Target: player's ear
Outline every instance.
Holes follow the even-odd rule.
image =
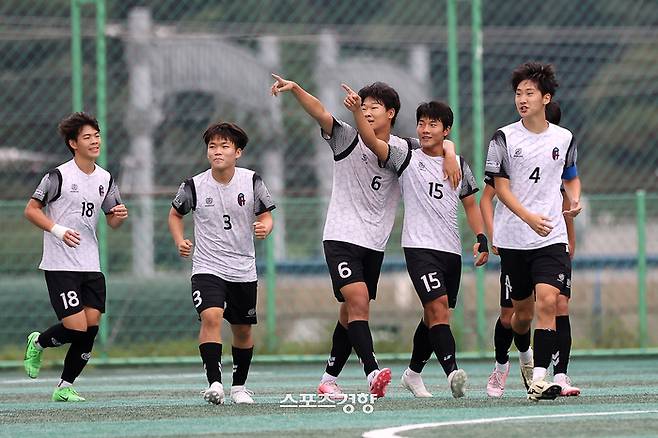
[[[387,110],[387,116],[389,120],[392,120],[394,118],[395,114],[395,109],[391,108]]]
[[[546,93],[543,97],[543,105],[547,105],[552,99],[552,96],[548,93]]]
[[[68,142],[69,145],[72,149],[77,150],[77,141],[74,139],[69,139]]]
[[[449,134],[451,130],[451,127],[449,126],[443,130],[443,133],[444,137],[447,137]]]
[[[242,154],[243,149],[241,148],[236,148],[236,159],[240,158]]]

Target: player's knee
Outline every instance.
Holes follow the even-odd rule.
[[[501,309],[501,312],[499,317],[501,324],[504,328],[508,329],[511,327],[513,310],[511,309]]]
[[[429,302],[424,305],[424,319],[428,326],[431,327],[438,324],[449,324],[449,307],[447,299],[445,295]]]
[[[221,315],[217,312],[211,312],[205,311],[201,313],[201,324],[203,329],[217,329],[217,330],[221,328]]]
[[[557,316],[561,316],[570,314],[569,313],[569,298],[563,295],[559,295],[557,299],[556,310],[556,312]]]

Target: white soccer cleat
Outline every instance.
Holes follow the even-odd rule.
[[[344,399],[343,395],[345,395],[335,380],[331,380],[320,384],[317,389],[317,395],[327,394],[329,395],[328,399],[335,400],[342,400]]]
[[[458,369],[450,373],[448,377],[448,382],[450,386],[451,391],[454,398],[459,398],[464,397],[465,393],[465,388],[467,380],[467,376],[466,372],[462,369]]]
[[[238,386],[232,386],[230,392],[231,399],[233,403],[238,404],[254,404],[254,401],[252,397],[254,395],[254,391],[248,390],[243,384]]]
[[[560,396],[580,396],[581,391],[578,387],[572,386],[571,379],[567,375],[563,373],[559,373],[554,376],[554,382],[559,385],[560,385],[561,389]]]
[[[213,382],[208,389],[201,392],[205,401],[211,404],[219,405],[224,403],[224,394],[223,385],[218,382]]]
[[[534,360],[532,359],[526,363],[522,362],[519,356],[520,371],[523,383],[526,389],[529,390],[533,378]],[[532,357],[533,352],[531,347],[529,351]]]
[[[556,398],[560,393],[562,388],[559,384],[547,382],[543,380],[537,380],[532,382],[527,392],[527,399],[536,402],[540,400],[552,400]]]
[[[507,377],[508,377],[510,370],[510,366],[509,361],[506,365],[506,368],[504,372],[498,371],[495,367],[489,378],[487,386],[487,396],[492,397],[499,398],[503,396]]]
[[[427,390],[423,382],[421,375],[407,368],[402,375],[401,380],[401,386],[406,389],[410,391],[416,398],[429,398],[433,397],[431,393]]]

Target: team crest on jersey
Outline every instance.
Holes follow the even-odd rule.
[[[553,160],[557,160],[559,157],[559,148],[557,147],[555,147],[552,152],[552,156]]]
[[[99,185],[98,192],[99,190],[99,196],[103,197],[105,192],[103,185]]]
[[[211,197],[207,197],[205,200],[205,205],[206,207],[213,206],[213,198]]]
[[[523,157],[522,148],[517,148],[514,153],[513,157],[515,158],[519,158]]]
[[[245,197],[246,196],[242,193],[239,193],[237,199],[238,205],[240,206],[244,206],[246,202]]]
[[[78,190],[78,185],[74,183],[74,184],[71,185],[71,191],[72,193],[76,193],[80,190]]]

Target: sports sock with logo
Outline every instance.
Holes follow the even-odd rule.
[[[425,365],[431,356],[433,351],[429,338],[429,329],[422,319],[421,319],[414,334],[412,352],[409,368],[416,373],[421,373]]]
[[[369,327],[368,321],[362,320],[358,320],[348,323],[348,333],[350,341],[353,347],[363,364],[364,371],[367,377],[373,371],[379,368],[374,355],[374,349],[372,337]]]
[[[245,349],[239,348],[232,346],[233,368],[233,377],[232,386],[240,386],[245,384],[253,355],[253,347]]]
[[[206,373],[207,379],[209,384],[216,382],[222,383],[221,368],[222,344],[213,342],[207,342],[199,345],[199,349]]]
[[[338,322],[337,323],[333,333],[331,353],[326,366],[325,372],[334,377],[338,377],[349,357],[352,350],[352,345],[350,341],[347,329]]]
[[[433,325],[429,330],[429,339],[435,353],[447,377],[452,371],[458,370],[455,355],[456,347],[454,338],[449,325],[444,324]]]

